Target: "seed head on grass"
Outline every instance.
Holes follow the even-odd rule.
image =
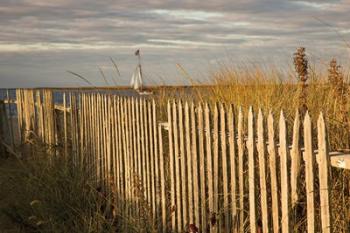
[[[344,80],[343,75],[341,71],[341,66],[337,64],[337,61],[334,57],[330,62],[329,68],[328,71],[328,80],[330,84],[334,87],[338,87],[338,88],[343,85]]]
[[[304,115],[306,112],[308,108],[307,107],[307,92],[306,87],[307,89],[308,71],[308,61],[305,52],[305,48],[300,46],[294,54],[294,62],[296,73],[297,71],[299,86],[299,109],[301,114]]]
[[[328,81],[330,85],[336,105],[335,106],[337,110],[336,119],[338,123],[335,128],[339,128],[339,132],[343,132],[342,138],[349,138],[350,129],[349,120],[348,113],[349,115],[347,99],[348,95],[348,90],[344,82],[344,76],[342,72],[342,66],[338,65],[337,61],[334,57],[330,62],[328,70]],[[345,145],[347,148],[350,144],[350,140]],[[344,132],[344,128],[347,130]]]
[[[304,83],[307,81],[308,77],[308,60],[307,60],[304,47],[299,47],[295,53],[294,54],[294,62],[296,73],[297,71],[299,81]]]

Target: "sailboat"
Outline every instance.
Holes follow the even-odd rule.
[[[141,95],[148,95],[152,94],[152,92],[148,92],[143,90],[143,80],[141,64],[140,50],[138,49],[135,53],[136,56],[138,56],[138,64],[135,69],[131,79],[131,87],[135,90]]]

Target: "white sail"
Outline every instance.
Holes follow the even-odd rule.
[[[132,88],[136,90],[139,90],[142,86],[142,75],[141,70],[139,65],[138,65],[135,70],[133,74],[131,79],[131,83],[130,83]]]

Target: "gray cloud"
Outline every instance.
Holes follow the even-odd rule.
[[[227,58],[234,62],[251,61],[260,61],[266,63],[288,63],[295,47],[302,45],[307,47],[310,54],[319,60],[323,57],[336,56],[344,59],[348,58],[348,49],[343,41],[350,41],[349,15],[350,5],[347,0],[328,1],[322,0],[285,1],[275,0],[241,0],[235,1],[221,0],[204,2],[183,0],[175,1],[150,0],[142,1],[131,0],[105,1],[81,0],[58,0],[51,2],[44,0],[3,0],[0,4],[0,81],[2,86],[23,86],[78,85],[80,84],[64,71],[73,70],[87,76],[97,85],[102,84],[97,67],[102,65],[109,75],[114,75],[111,65],[107,62],[110,55],[116,58],[122,69],[123,77],[119,79],[121,84],[126,84],[135,64],[134,49],[141,48],[144,55],[144,65],[151,82],[163,80],[168,83],[180,83],[184,81],[176,70],[175,63],[181,63],[200,80],[206,80],[205,74],[209,63]]]

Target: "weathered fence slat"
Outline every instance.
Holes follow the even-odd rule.
[[[191,107],[190,111],[191,117],[191,127],[192,125],[191,133],[192,159],[193,159],[192,163],[193,173],[193,189],[194,209],[194,225],[197,227],[201,226],[200,225],[200,205],[199,198],[200,192],[198,170],[198,164],[197,143],[197,135],[196,121],[196,116],[195,107],[193,103],[191,103]]]
[[[182,212],[181,203],[182,205],[181,192],[181,172],[180,163],[179,142],[179,138],[178,133],[179,135],[178,119],[178,115],[176,102],[173,102],[173,129],[174,135],[173,133],[174,147],[175,166],[175,170],[176,190],[176,203],[177,223],[177,229],[180,233],[183,229]]]
[[[235,132],[235,128],[234,115],[232,105],[229,106],[228,121],[228,126],[229,134],[228,138],[229,142],[229,148],[230,170],[230,180],[231,190],[230,188],[231,194],[231,207],[232,211],[231,216],[232,216],[231,221],[231,227],[233,232],[236,232],[237,222],[237,184],[236,157]]]
[[[176,207],[175,186],[175,169],[174,165],[175,161],[174,147],[173,140],[173,127],[172,106],[169,100],[167,104],[168,120],[168,125],[169,153],[169,160],[170,180],[170,186],[171,206],[171,226],[172,230],[175,230],[176,226]]]
[[[213,166],[212,147],[210,121],[210,112],[208,104],[207,103],[204,107],[204,113],[205,117],[204,118],[205,124],[204,128],[206,141],[206,150],[207,160],[206,158],[207,166],[207,175],[208,179],[207,183],[208,189],[208,202],[209,214],[215,216],[214,201],[214,195],[216,195],[216,193],[214,193],[213,178]],[[213,232],[217,232],[217,225],[215,224],[211,224],[210,227],[210,231]]]
[[[239,223],[240,228],[239,229],[241,233],[245,232],[245,216],[244,209],[245,201],[244,194],[245,190],[244,179],[244,162],[245,164],[244,155],[244,139],[243,124],[244,126],[243,119],[243,114],[241,106],[239,109],[238,118],[238,130],[237,134],[238,134],[237,140],[238,154],[238,172],[239,192],[239,209],[240,209],[239,213],[240,225]]]
[[[330,181],[329,175],[330,169],[330,164],[328,154],[328,145],[326,129],[323,114],[321,113],[318,119],[317,125],[318,131],[318,156],[319,178],[320,200],[320,205],[322,233],[328,233],[332,232],[331,218],[330,207],[330,187],[329,183]]]
[[[200,193],[201,213],[201,224],[200,224],[202,233],[207,231],[207,214],[206,193],[206,181],[205,176],[206,178],[205,169],[205,163],[206,157],[205,159],[204,139],[203,118],[203,109],[201,105],[199,105],[197,115],[198,113],[198,119],[199,149],[199,164],[200,170],[199,168],[200,178]]]
[[[273,228],[273,232],[279,232],[280,228],[279,219],[279,203],[278,199],[279,195],[278,189],[277,168],[276,147],[275,143],[274,122],[273,117],[271,111],[268,116],[268,150],[269,156],[270,178],[270,188],[271,192],[272,212]]]
[[[299,139],[300,131],[300,119],[298,110],[297,109],[295,116],[293,128],[293,135],[292,148],[290,153],[291,155],[291,176],[290,174],[291,180],[291,206],[293,207],[297,204],[299,197],[298,181],[299,177],[300,169],[301,158],[300,151]]]
[[[155,162],[154,143],[153,121],[152,110],[152,103],[149,101],[147,101],[148,117],[148,122],[149,130],[148,128],[149,136],[149,148],[150,154],[149,152],[150,164],[150,175],[151,183],[150,181],[151,189],[151,207],[153,218],[154,219],[155,219],[156,213],[156,204],[155,179]]]
[[[226,125],[226,116],[225,109],[223,105],[224,104],[220,104],[220,133],[221,149],[222,171],[222,175],[223,197],[223,206],[224,216],[223,226],[224,232],[228,232],[229,230],[229,211],[228,213],[229,205],[229,186],[228,167],[227,156]]]
[[[304,144],[305,150],[304,154],[305,166],[305,177],[306,187],[307,209],[307,233],[311,233],[315,232],[315,216],[314,187],[314,181],[315,183],[314,175],[314,171],[315,157],[313,152],[312,141],[312,130],[311,119],[308,112],[307,112],[304,119]]]
[[[166,191],[165,164],[163,149],[163,143],[162,126],[160,125],[158,126],[159,146],[159,158],[160,165],[159,163],[160,169],[160,179],[161,199],[161,207],[162,215],[161,214],[162,221],[161,219],[162,225],[162,232],[165,233],[167,232],[167,202]]]
[[[254,117],[252,107],[249,108],[248,117],[248,137],[247,144],[248,158],[248,162],[249,192],[249,215],[250,231],[253,232],[257,232],[257,215],[256,204],[256,200],[255,173],[255,132]]]
[[[187,186],[188,192],[188,212],[189,210],[188,223],[193,225],[194,221],[194,217],[193,212],[194,214],[193,201],[193,188],[192,167],[191,143],[190,130],[190,124],[189,107],[188,102],[185,102],[185,130],[186,149],[187,165],[187,171],[188,183],[187,181],[188,187]]]
[[[289,193],[289,186],[288,171],[287,136],[287,132],[286,123],[283,111],[281,111],[279,123],[279,143],[280,145],[279,150],[280,158],[281,180],[281,206],[282,212],[281,219],[282,233],[289,233],[290,231],[290,225],[289,210],[290,206]]]
[[[216,227],[221,225],[221,220],[219,217],[219,116],[218,107],[216,103],[215,103],[213,111],[213,194],[213,212],[211,217],[210,215],[210,218],[215,220],[212,225]]]
[[[257,130],[258,142],[257,146],[259,161],[259,167],[260,189],[260,193],[261,195],[260,200],[261,204],[262,222],[262,232],[267,233],[269,232],[269,221],[268,210],[267,189],[267,185],[266,181],[267,179],[266,168],[265,149],[266,145],[264,133],[264,123],[263,114],[261,109],[259,109],[258,117],[257,122]]]
[[[182,208],[183,224],[183,228],[188,225],[188,213],[187,215],[188,209],[188,203],[187,188],[186,184],[188,183],[187,178],[187,168],[186,164],[187,160],[185,150],[184,136],[185,138],[183,115],[183,110],[182,101],[178,102],[178,116],[179,132],[180,152],[181,173],[181,180],[182,186],[181,184],[182,196]]]

